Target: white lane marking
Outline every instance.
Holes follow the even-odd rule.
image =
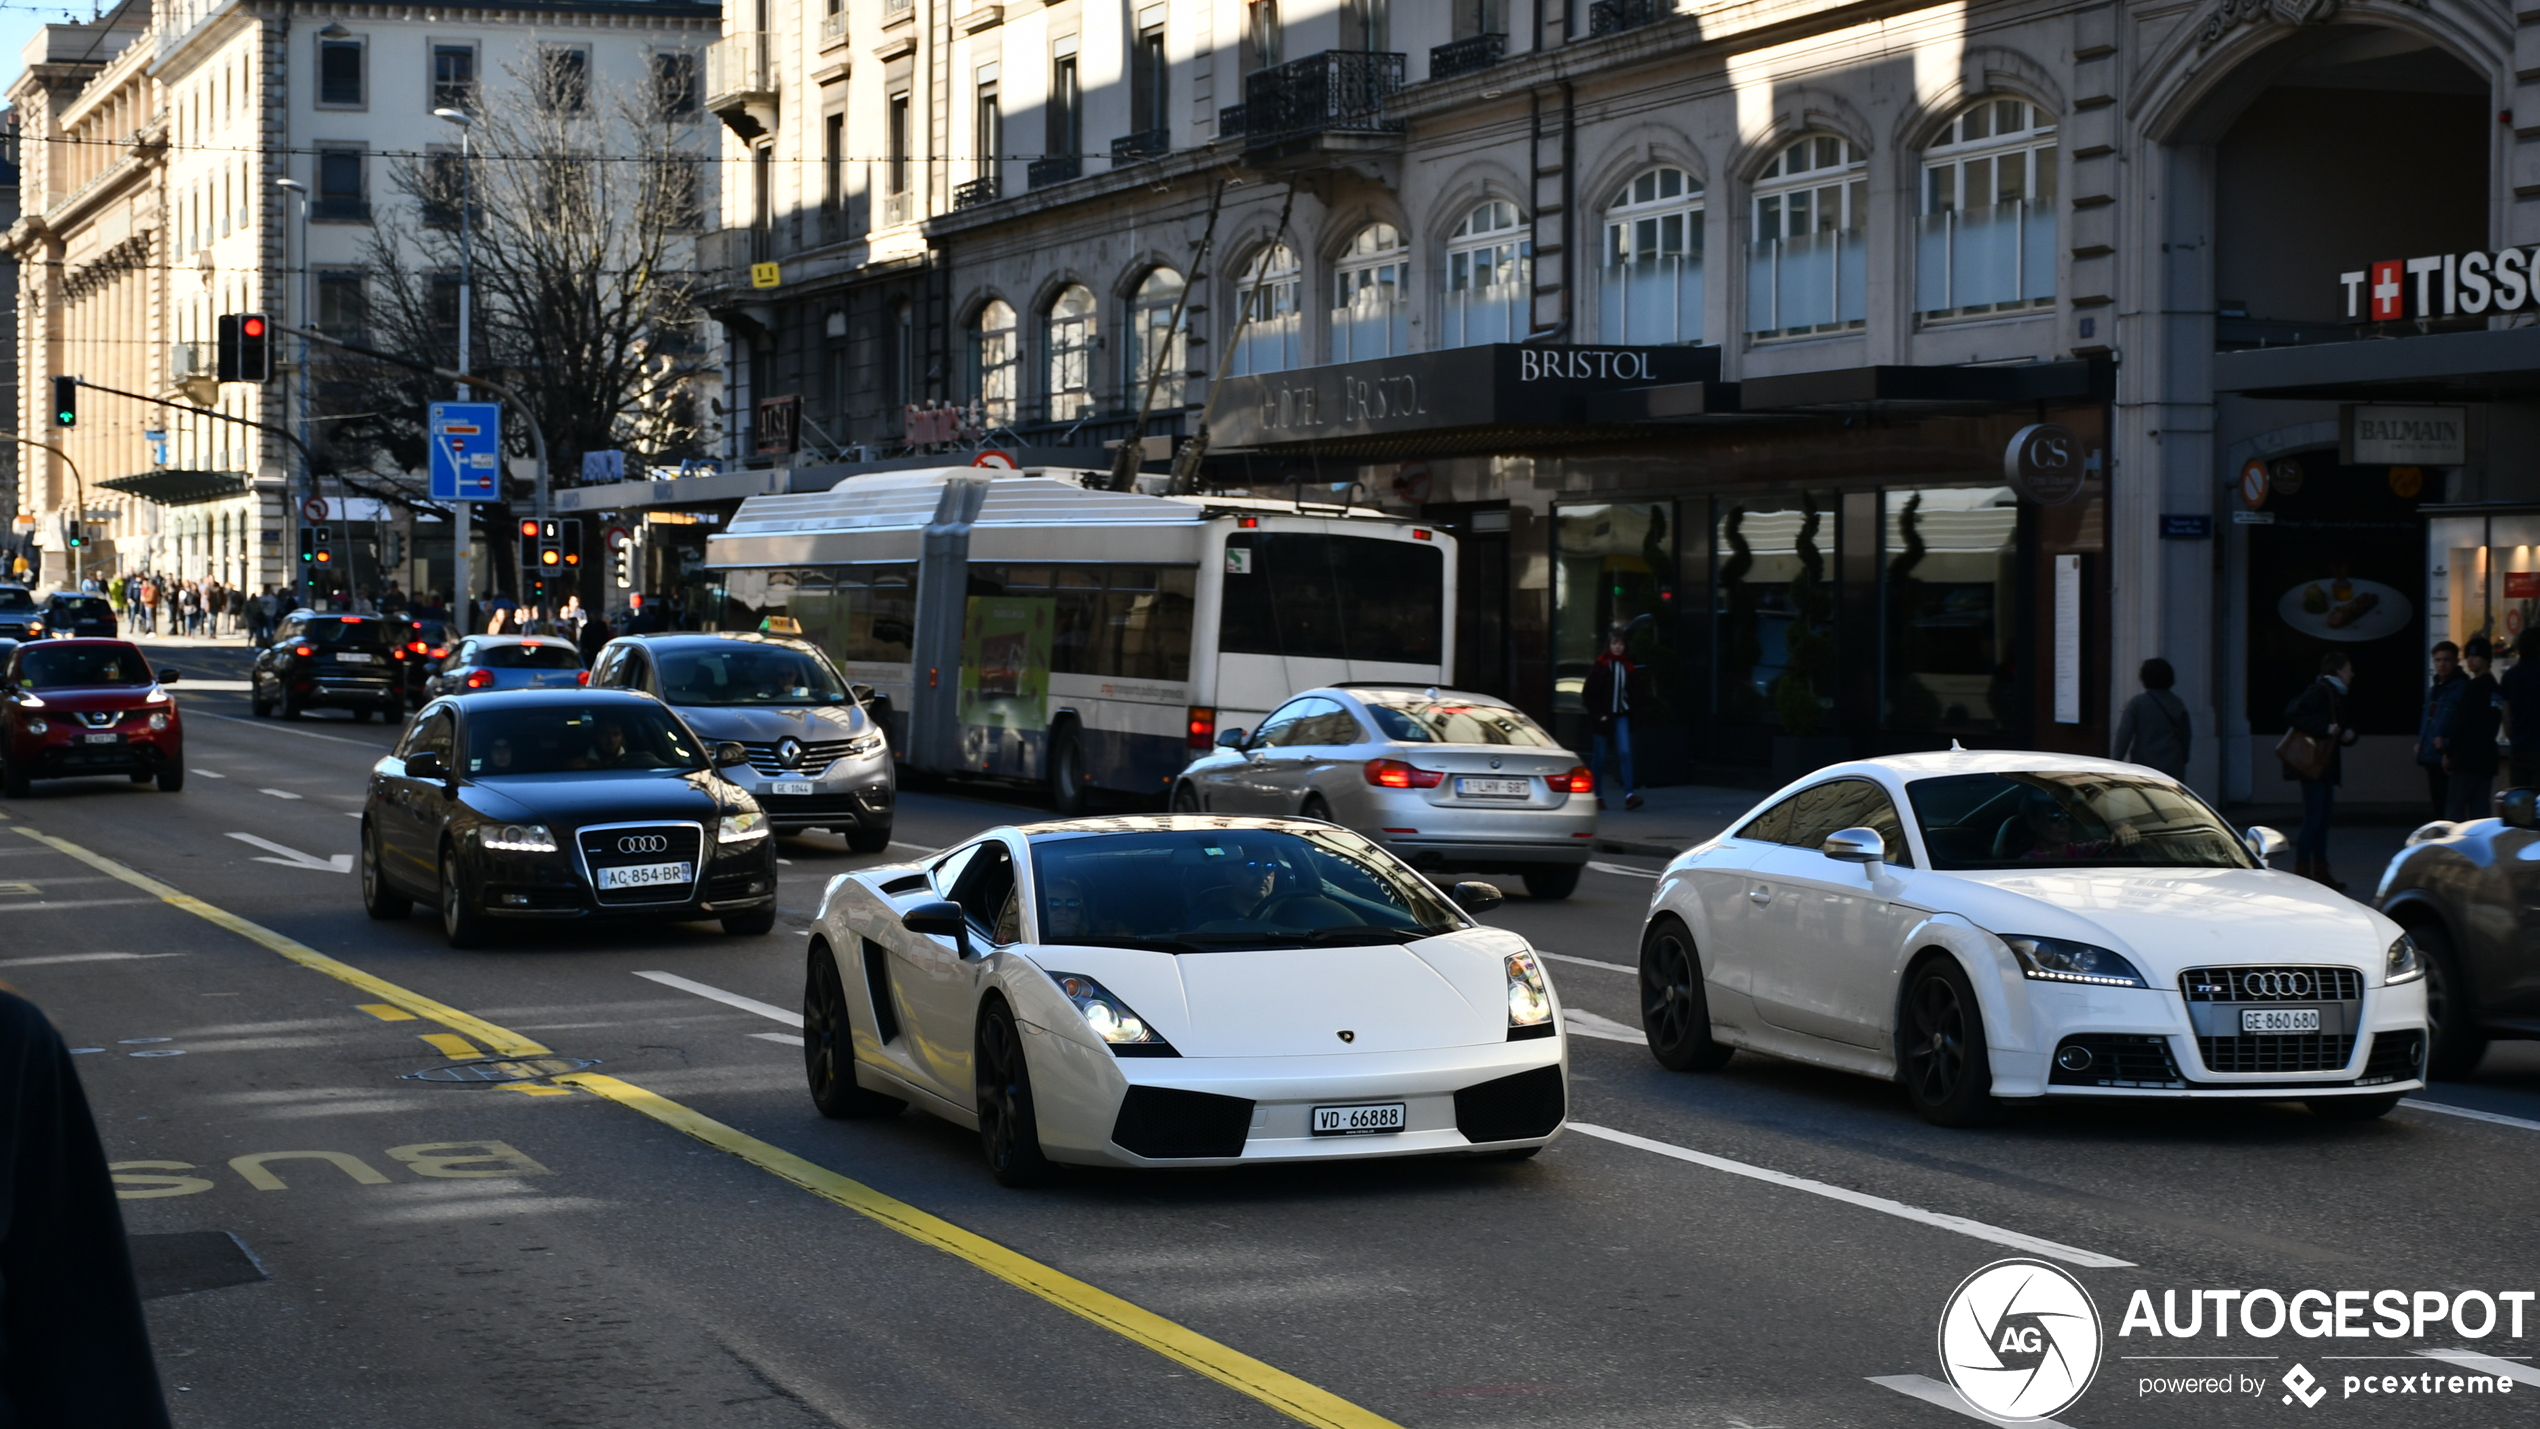
[[[340,873],[351,873],[354,855],[341,853],[323,857],[309,854],[249,833],[230,832],[225,836],[264,849],[281,857],[257,856],[254,860],[293,868]]]
[[[920,846],[894,840],[890,843],[889,847],[905,849],[909,850],[920,855],[929,855],[942,851],[937,847]]]
[[[1636,975],[1637,969],[1627,965],[1600,960],[1549,952],[1541,949],[1536,949],[1538,956],[1561,962]]]
[[[748,1034],[755,1040],[764,1040],[799,1047],[805,1045],[805,1038],[795,1034],[769,1032],[765,1033]]]
[[[1990,1424],[2002,1422],[1974,1407],[1952,1386],[1922,1375],[1868,1376],[1869,1381],[1903,1394]],[[2049,1429],[2070,1429],[2058,1421],[2048,1419],[2022,1422],[2045,1426]]]
[[[1569,1130],[1717,1170],[1824,1197],[2088,1268],[2131,1268],[2132,1262],[1972,1220],[1690,1149],[1593,1124],[1572,1121]]]
[[[2402,1109],[2423,1110],[2527,1130],[2540,1131],[2540,1121],[2527,1119],[2434,1101],[2409,1098],[2398,1103]]]
[[[1648,879],[1654,880],[1661,876],[1661,871],[1644,869],[1600,861],[1589,861],[1584,866],[1590,869],[1609,874]]]
[[[190,955],[183,953],[166,953],[144,954],[128,952],[93,952],[89,953],[47,955],[0,960],[0,967],[11,967],[180,957]]]
[[[638,971],[634,975],[706,998],[798,1028],[802,1026],[800,1014],[764,1002],[663,971]]]
[[[198,710],[188,718],[207,718],[250,725],[307,738],[348,744],[367,749],[377,755],[386,753],[389,747],[365,741],[328,735],[267,720],[217,714]]]
[[[1584,1010],[1564,1007],[1561,1014],[1565,1029],[1569,1034],[1644,1046],[1647,1040],[1644,1031]]]
[[[347,817],[352,817],[358,819],[364,818],[364,812],[355,810],[353,811],[343,811]]]
[[[304,796],[294,792],[273,788],[261,788],[258,792],[281,799],[294,801],[301,800]]]
[[[2466,1349],[2450,1348],[2424,1348],[2416,1350],[2415,1354],[2486,1374],[2509,1377],[2522,1383],[2540,1386],[2540,1368]]]
[[[226,779],[225,774],[196,766],[192,768],[190,772],[197,777],[216,779]]]
[[[157,901],[150,899],[115,899],[71,900],[0,903],[0,913],[15,912],[37,913],[146,903]]]

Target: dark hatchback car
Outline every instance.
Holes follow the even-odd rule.
[[[406,622],[377,616],[327,614],[306,610],[293,611],[280,622],[275,639],[257,653],[250,672],[252,712],[267,718],[278,708],[284,719],[298,719],[307,708],[329,707],[350,709],[357,720],[403,714],[408,696]]]
[[[104,596],[67,592],[57,592],[47,597],[40,610],[43,633],[48,638],[84,637],[115,639],[119,632],[114,608]]]
[[[43,629],[41,612],[31,592],[21,586],[0,585],[0,639],[22,641],[41,637]]]
[[[2426,962],[2427,1018],[2433,1041],[2426,1061],[2430,1077],[2457,1080],[2473,1073],[2493,1039],[2540,1039],[2540,791],[2521,787],[2494,796],[2499,817],[2454,823],[2439,821],[2418,828],[2384,871],[2375,905],[2406,928]]]
[[[139,648],[121,640],[69,639],[21,643],[0,659],[0,785],[12,799],[29,797],[32,780],[121,775],[136,783],[156,782],[161,791],[177,792],[184,786],[183,727],[176,703],[163,687],[180,677],[175,669],[152,670]]]
[[[735,745],[708,746],[660,702],[638,694],[577,690],[507,691],[434,701],[418,713],[395,749],[373,767],[362,819],[360,869],[365,908],[374,919],[401,919],[417,899],[437,908],[445,937],[455,947],[481,946],[499,921],[548,922],[594,919],[719,920],[728,934],[761,936],[775,924],[777,863],[767,818],[751,795],[724,775],[745,758]]]

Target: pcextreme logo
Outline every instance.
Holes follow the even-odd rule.
[[[1964,1280],[1946,1303],[1939,1328],[1939,1355],[1950,1384],[1976,1409],[1999,1420],[2017,1422],[2049,1419],[2077,1402],[2088,1389],[2100,1365],[2103,1351],[2102,1325],[2094,1303],[2082,1285],[2063,1269],[2036,1259],[2008,1259],[1985,1266]]]

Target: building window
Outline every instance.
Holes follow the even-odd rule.
[[[907,300],[892,303],[889,310],[886,337],[886,390],[889,394],[893,417],[899,414],[916,401],[916,358],[913,307]]]
[[[1916,309],[1925,317],[1961,316],[2052,306],[2056,287],[2056,137],[2051,115],[2036,106],[2017,99],[1986,99],[1955,117],[1925,152],[1921,204],[1916,246]]]
[[[676,121],[694,120],[700,114],[700,90],[699,57],[692,51],[666,50],[655,52],[652,57],[652,75],[655,104],[660,118]]]
[[[981,405],[986,423],[991,427],[1008,426],[1015,420],[1019,366],[1016,314],[1012,307],[1001,299],[992,299],[982,307],[972,324],[969,339],[970,391]]]
[[[1131,356],[1125,394],[1130,405],[1144,400],[1146,384],[1152,372],[1158,374],[1152,410],[1168,410],[1184,406],[1187,357],[1183,333],[1175,326],[1176,310],[1186,286],[1182,275],[1169,268],[1156,268],[1143,279],[1131,299]]]
[[[1238,310],[1245,320],[1231,370],[1234,375],[1287,371],[1303,366],[1301,294],[1302,268],[1294,251],[1282,245],[1262,250],[1244,267],[1237,287]]]
[[[419,175],[418,197],[423,226],[435,229],[454,229],[459,226],[461,205],[472,197],[467,190],[466,158],[462,150],[437,145],[427,148]]]
[[[359,148],[322,148],[316,156],[317,190],[310,212],[311,221],[367,223],[371,217],[365,189],[364,154]]]
[[[1070,158],[1081,154],[1081,95],[1078,87],[1078,57],[1072,52],[1054,58],[1046,112],[1045,157]]]
[[[998,81],[986,78],[978,83],[974,120],[975,178],[993,180],[998,177],[998,164],[1004,148],[1003,119]]]
[[[1704,330],[1703,251],[1704,190],[1700,181],[1681,169],[1660,166],[1637,175],[1617,190],[1606,211],[1606,238],[1600,289],[1600,340],[1613,343],[1660,344],[1701,342]]]
[[[433,109],[448,108],[467,113],[475,113],[478,103],[477,50],[473,44],[437,42],[432,47],[431,101]]]
[[[1243,38],[1245,69],[1249,71],[1275,67],[1283,62],[1283,29],[1277,0],[1247,0]]]
[[[822,188],[824,209],[834,214],[843,212],[845,201],[845,136],[846,118],[843,113],[829,113],[823,121],[822,160]]]
[[[1169,73],[1162,5],[1152,5],[1142,12],[1130,59],[1131,97],[1131,130],[1138,135],[1150,135],[1169,126]]]
[[[1342,49],[1373,53],[1390,52],[1390,0],[1342,0]]]
[[[1749,254],[1747,327],[1757,337],[1789,336],[1861,327],[1866,311],[1866,253],[1862,232],[1866,210],[1866,162],[1862,151],[1845,138],[1810,134],[1781,151],[1754,183],[1753,240]]]
[[[316,327],[326,334],[356,343],[366,342],[367,295],[364,275],[358,272],[319,273],[316,277]]]
[[[579,47],[549,46],[541,52],[540,99],[542,107],[557,113],[578,114],[586,109],[589,97],[590,67],[588,50]]]
[[[1082,285],[1068,285],[1050,306],[1045,325],[1045,350],[1047,354],[1048,420],[1073,421],[1092,412],[1094,404],[1090,383],[1095,332],[1096,301],[1092,292]]]
[[[886,194],[904,195],[909,189],[910,169],[910,94],[905,90],[891,94],[886,101],[885,157],[886,161]]]
[[[1379,223],[1360,229],[1341,256],[1335,276],[1334,298],[1330,315],[1330,361],[1337,363],[1408,352],[1407,257],[1400,234],[1392,225]]]
[[[358,39],[320,39],[318,46],[319,107],[359,109],[365,106],[364,42]]]
[[[1530,326],[1527,315],[1532,283],[1530,238],[1524,235],[1516,205],[1493,199],[1472,210],[1451,234],[1447,249],[1447,277],[1441,346],[1454,347],[1522,340]]]

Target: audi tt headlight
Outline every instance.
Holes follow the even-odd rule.
[[[530,853],[552,853],[558,849],[549,827],[542,824],[507,824],[500,826],[480,826],[476,834],[481,847],[493,851]]]
[[[2071,941],[2023,935],[2003,935],[2002,939],[2013,951],[2028,979],[2118,987],[2148,987],[2146,980],[2128,960],[2108,949]]]
[[[1072,973],[1050,972],[1051,977],[1097,1037],[1118,1052],[1141,1048],[1156,1049],[1170,1055],[1170,1045],[1121,1000],[1092,978]]]
[[[1510,1027],[1538,1026],[1549,1022],[1552,1016],[1552,1006],[1546,981],[1534,954],[1529,950],[1509,954],[1505,960]]]
[[[747,842],[764,837],[768,831],[766,815],[757,808],[723,813],[718,830],[718,841],[728,844]]]
[[[2404,933],[2387,948],[2384,985],[2397,985],[2421,979],[2425,974],[2425,960],[2409,935]]]

